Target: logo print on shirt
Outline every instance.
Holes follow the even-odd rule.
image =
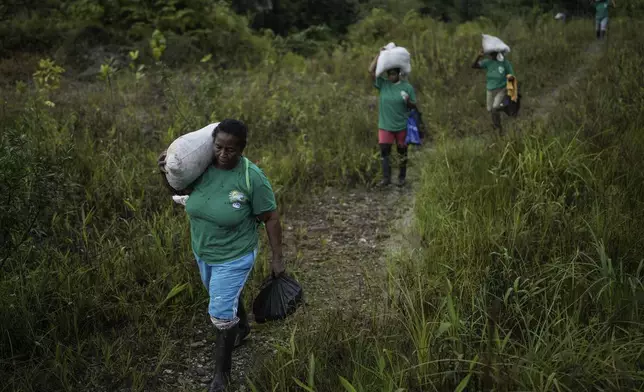
[[[229,199],[231,203],[239,202],[240,203],[245,201],[246,200],[246,196],[241,192],[237,190],[232,190],[229,195]]]
[[[503,74],[505,70],[506,69],[502,66],[499,66],[498,68],[498,72],[501,74]]]
[[[245,195],[241,192],[237,190],[232,190],[229,195],[229,199],[232,204],[233,209],[240,209],[242,205],[242,203],[246,201],[247,200]]]

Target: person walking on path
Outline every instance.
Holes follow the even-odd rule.
[[[611,5],[615,7],[615,0],[594,0],[595,12],[595,25],[596,35],[597,39],[602,39],[606,36],[609,18],[609,6]]]
[[[405,183],[407,166],[408,148],[406,143],[407,125],[410,110],[417,109],[415,92],[413,86],[407,81],[401,78],[401,68],[386,69],[386,78],[376,74],[375,71],[380,53],[373,60],[368,69],[373,80],[374,86],[379,92],[378,140],[380,148],[383,176],[380,186],[388,186],[391,182],[391,166],[390,157],[393,143],[396,143],[398,152],[402,159],[400,166],[397,186],[403,187]]]
[[[501,54],[497,52],[489,53],[488,58],[485,58],[485,53],[481,50],[473,63],[472,68],[486,70],[486,103],[487,111],[491,113],[493,127],[501,134],[503,134],[503,130],[501,122],[501,114],[503,101],[507,94],[507,81],[514,81],[514,71],[511,63]]]
[[[282,230],[274,193],[268,179],[261,170],[242,155],[247,141],[247,128],[241,121],[228,119],[221,122],[213,131],[213,161],[206,171],[191,185],[185,207],[189,218],[192,249],[202,281],[210,296],[208,311],[211,321],[217,330],[215,353],[215,373],[208,392],[222,392],[226,390],[230,379],[232,360],[232,351],[250,332],[247,314],[239,298],[257,257],[259,242],[259,228],[264,222],[272,252],[271,270],[274,276],[280,276],[285,269],[282,257]],[[158,163],[161,172],[165,173],[165,152],[159,156]]]

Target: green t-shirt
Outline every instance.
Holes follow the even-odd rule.
[[[195,184],[194,189],[186,203],[186,210],[190,221],[191,241],[193,250],[199,258],[208,263],[219,263],[233,260],[251,252],[258,246],[259,238],[257,216],[276,209],[275,197],[271,186],[266,176],[257,166],[249,162],[249,171],[250,193],[246,183],[246,168],[243,157],[233,170],[220,170],[211,165]]]
[[[596,14],[596,20],[600,21],[608,17],[609,9],[609,1],[597,1],[595,2]]]
[[[395,132],[406,130],[409,113],[409,110],[401,93],[403,91],[407,93],[411,102],[416,103],[415,92],[411,84],[404,80],[392,84],[389,80],[382,77],[377,77],[373,85],[379,90],[379,118],[378,125],[379,129]]]
[[[480,67],[486,69],[487,72],[486,77],[487,82],[486,85],[487,90],[493,90],[507,87],[507,82],[506,75],[514,73],[512,66],[507,59],[500,61],[489,59],[484,59],[479,62]]]

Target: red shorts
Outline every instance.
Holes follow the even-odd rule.
[[[405,139],[407,134],[407,129],[395,132],[379,129],[378,136],[379,144],[396,144],[401,147],[406,147]]]

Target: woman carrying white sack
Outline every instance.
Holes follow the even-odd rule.
[[[274,277],[280,276],[285,270],[282,251],[282,233],[281,222],[272,186],[262,170],[243,156],[248,137],[248,130],[245,124],[236,119],[226,119],[214,126],[208,126],[196,132],[206,132],[202,150],[192,149],[193,155],[202,155],[206,170],[182,192],[184,197],[172,197],[177,202],[185,205],[190,224],[191,245],[202,281],[209,294],[208,315],[217,332],[215,347],[215,370],[208,392],[225,392],[230,384],[233,350],[251,333],[248,316],[240,297],[257,257],[259,249],[259,229],[264,222],[272,253],[271,270]],[[175,175],[168,175],[176,165],[175,154],[164,151],[157,160],[165,186],[174,193],[178,193],[171,183],[178,181]],[[186,155],[182,158],[189,163],[183,167],[184,175],[188,168],[197,166],[195,157]],[[198,137],[192,140],[196,145],[200,141]]]
[[[501,114],[503,101],[507,94],[507,81],[514,82],[514,71],[511,63],[505,58],[505,54],[509,53],[510,48],[499,39],[488,35],[483,35],[483,48],[479,53],[472,66],[474,69],[486,69],[486,103],[487,111],[491,113],[493,127],[503,134],[501,122]],[[487,55],[487,58],[483,58]]]
[[[406,142],[407,126],[410,109],[416,109],[416,98],[414,89],[409,82],[401,78],[401,75],[409,73],[411,69],[409,53],[404,49],[391,43],[381,49],[380,53],[374,58],[368,69],[374,83],[374,87],[379,90],[379,103],[378,140],[380,148],[383,176],[380,186],[387,186],[391,184],[391,175],[390,156],[393,144],[397,144],[397,150],[402,158],[400,165],[397,185],[401,187],[405,185],[408,149]]]

